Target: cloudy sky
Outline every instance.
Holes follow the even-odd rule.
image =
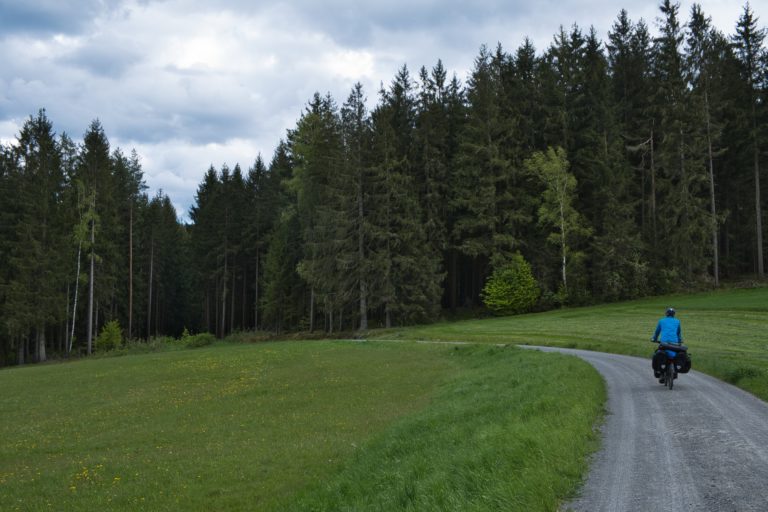
[[[313,92],[330,93],[341,104],[356,81],[363,83],[371,105],[382,82],[388,84],[404,63],[415,73],[422,66],[432,67],[439,59],[463,81],[481,45],[501,43],[508,51],[516,49],[527,35],[542,52],[561,25],[594,26],[603,40],[622,6],[634,21],[643,18],[655,34],[658,2],[651,0],[476,0],[391,0],[379,2],[344,0],[223,0],[208,2],[201,0],[0,0],[0,142],[13,142],[24,120],[44,107],[57,132],[66,132],[77,142],[95,117],[100,119],[113,147],[138,150],[151,193],[161,189],[170,196],[181,218],[185,220],[199,182],[208,166],[240,163],[245,171],[260,152],[268,163],[279,140],[293,127]],[[731,33],[744,4],[738,0],[699,0],[704,11],[723,32]],[[758,16],[768,16],[767,0],[753,0],[751,6]],[[687,20],[692,1],[681,1],[682,19]]]

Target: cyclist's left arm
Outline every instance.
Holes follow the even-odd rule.
[[[661,330],[661,324],[660,320],[657,324],[657,326],[653,335],[650,341],[657,342],[659,334],[660,334]]]

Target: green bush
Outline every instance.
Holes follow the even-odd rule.
[[[205,332],[194,335],[191,335],[187,329],[185,329],[180,340],[184,346],[190,348],[194,348],[206,346],[211,345],[216,339],[214,335],[210,333]]]
[[[487,308],[497,314],[503,315],[524,313],[531,310],[540,295],[540,289],[532,273],[530,264],[517,252],[507,263],[495,270],[484,286],[482,293],[482,299]]]
[[[96,337],[95,344],[97,351],[107,351],[119,348],[123,342],[121,329],[118,320],[112,320],[103,326],[101,333]]]
[[[251,343],[257,339],[257,335],[253,332],[245,331],[234,331],[225,337],[224,341],[228,343],[242,344]]]

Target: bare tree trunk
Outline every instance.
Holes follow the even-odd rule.
[[[645,160],[645,154],[643,153],[640,164],[641,174],[641,233],[646,234],[647,232],[647,220],[646,220],[648,208],[646,204],[646,183]]]
[[[315,303],[314,294],[314,287],[311,288],[310,297],[310,317],[309,321],[310,321],[309,327],[310,333],[314,331],[314,301]]]
[[[62,325],[63,329],[59,334],[58,352],[62,354],[66,354],[67,347],[69,342],[68,337],[68,329],[69,325],[67,320],[69,311],[67,309],[67,314],[65,318],[64,324]]]
[[[215,288],[214,298],[213,303],[215,313],[214,317],[215,325],[215,330],[217,337],[221,337],[220,328],[221,327],[220,318],[219,296],[221,291],[221,279],[216,279]]]
[[[110,306],[109,309],[109,318],[113,320],[116,316],[116,287],[114,281],[111,288]]]
[[[210,290],[207,288],[205,296],[205,315],[206,331],[211,333],[210,314]]]
[[[100,311],[100,304],[98,300],[94,297],[95,312],[94,329],[94,333],[96,338],[98,338],[99,315]]]
[[[679,126],[680,142],[680,148],[679,146],[680,158],[681,182],[684,189],[684,200],[687,202],[683,211],[682,225],[686,225],[689,221],[688,210],[689,192],[686,174],[685,160],[684,143],[684,135],[683,126],[681,122]],[[686,264],[686,268],[688,276],[693,275],[692,258],[685,258]]]
[[[133,302],[133,226],[133,201],[131,201],[129,211],[129,286],[128,309],[128,340],[132,339]]]
[[[66,354],[70,351],[68,350],[69,344],[69,322],[71,301],[70,300],[70,292],[71,284],[67,282],[67,288],[66,297],[67,295],[66,308],[64,317],[63,336],[63,345],[59,345],[59,351]]]
[[[67,351],[67,354],[71,353],[74,337],[76,318],[77,305],[78,299],[79,281],[79,277],[81,257],[81,253],[82,241],[80,241],[78,245],[77,259],[76,274],[74,296],[74,300],[72,312],[72,322],[71,329]]]
[[[153,284],[154,253],[154,237],[151,237],[151,244],[150,261],[149,272],[148,289],[149,287],[148,296],[147,319],[147,339],[151,338],[151,330],[152,308]]]
[[[155,315],[154,319],[155,325],[155,337],[158,337],[159,333],[159,326],[160,310],[159,303],[160,305],[159,294],[159,285],[155,290]]]
[[[651,223],[654,251],[657,246],[657,234],[656,211],[656,189],[655,170],[654,147],[654,133],[651,129],[650,146],[650,154],[651,186],[650,209]]]
[[[46,355],[46,347],[45,326],[40,324],[37,329],[36,337],[37,343],[37,362],[45,362],[47,358]]]
[[[91,244],[90,267],[89,292],[88,318],[87,331],[87,353],[89,356],[92,352],[93,334],[93,321],[94,299],[94,288],[95,266],[95,256],[94,252],[95,234],[95,221],[91,220]]]
[[[449,290],[450,296],[449,303],[451,312],[454,314],[457,308],[458,290],[458,268],[457,261],[458,257],[455,250],[451,249],[450,252],[450,267]]]
[[[719,258],[718,235],[718,225],[716,209],[713,155],[711,133],[711,124],[709,104],[707,90],[704,94],[706,114],[706,126],[708,149],[709,170],[710,192],[710,202],[712,230],[713,266],[713,274],[715,287],[719,287]]]
[[[256,257],[255,275],[254,282],[255,293],[254,304],[254,330],[258,331],[259,327],[259,272],[260,254],[260,250],[257,248]]]
[[[561,197],[560,206],[561,237],[562,268],[562,277],[564,289],[567,293],[568,288],[567,285],[567,255],[566,232],[566,228],[564,216],[564,200],[565,192],[563,189],[563,197]]]
[[[364,200],[363,188],[362,171],[358,171],[359,177],[357,190],[358,222],[358,264],[360,324],[360,330],[368,330],[367,307],[367,277],[365,274],[365,269],[363,263],[365,261],[364,246],[364,217],[363,198]]]
[[[764,268],[763,243],[762,224],[761,196],[760,185],[759,154],[757,144],[755,140],[754,155],[754,166],[755,188],[756,216],[757,251],[757,264],[758,276],[761,280],[765,277]]]
[[[227,305],[228,281],[228,259],[226,253],[226,243],[225,241],[224,260],[224,270],[222,278],[222,287],[221,306],[221,321],[220,330],[221,332],[220,337],[222,338],[226,335]]]
[[[756,235],[757,249],[756,253],[757,265],[757,272],[760,279],[764,278],[762,220],[760,182],[759,161],[759,152],[757,136],[757,119],[754,92],[754,84],[750,78],[750,84],[751,96],[750,94],[751,112],[754,170],[755,192]]]
[[[235,306],[236,288],[236,267],[233,263],[232,276],[231,301],[230,320],[230,327],[229,331],[230,333],[234,331]]]
[[[26,348],[27,342],[26,338],[22,338],[19,342],[17,353],[17,361],[18,365],[24,365],[26,362]]]
[[[247,264],[244,264],[243,268],[242,291],[241,316],[241,324],[240,328],[244,331],[247,329],[246,322],[246,315],[247,307],[246,309],[247,293],[246,294],[247,288],[246,284],[247,282]]]
[[[366,281],[362,280],[360,282],[360,324],[359,329],[362,331],[368,330],[367,305],[367,286]]]

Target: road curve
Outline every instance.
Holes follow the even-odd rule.
[[[694,371],[679,377],[672,392],[654,380],[649,359],[585,351],[544,347],[530,347],[546,351],[557,351],[581,357],[595,367],[606,380],[608,392],[607,417],[602,429],[602,447],[594,456],[587,480],[578,498],[564,506],[565,511],[712,511],[723,512],[768,511],[768,404],[735,387]]]

